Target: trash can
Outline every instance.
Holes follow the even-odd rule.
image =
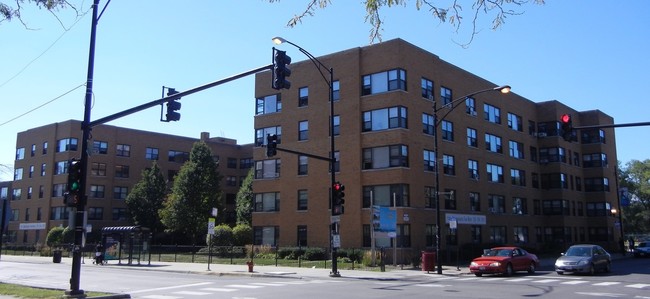
[[[435,270],[436,254],[435,252],[428,252],[422,251],[421,261],[422,263],[422,271],[427,271],[427,272]]]
[[[62,255],[62,251],[60,250],[54,250],[53,253],[53,263],[61,263]]]

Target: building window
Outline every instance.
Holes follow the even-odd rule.
[[[447,228],[447,244],[450,245],[458,245],[458,236],[457,229],[452,229],[448,227]]]
[[[265,179],[276,178],[280,176],[280,168],[281,164],[280,159],[271,159],[269,160],[264,160],[256,161],[255,166],[255,179]]]
[[[158,160],[159,158],[159,149],[157,148],[153,148],[147,147],[146,149],[145,158],[148,160]]]
[[[299,132],[298,139],[299,141],[303,141],[308,140],[309,136],[309,122],[306,120],[299,122]]]
[[[363,76],[362,83],[363,83],[362,90],[362,95],[368,95],[380,93],[389,91],[398,90],[402,90],[406,91],[406,72],[401,69],[388,70],[389,71],[372,74]]]
[[[254,162],[252,158],[242,158],[244,159],[240,159],[239,164],[239,168],[242,169],[250,169],[253,165]]]
[[[282,131],[280,126],[272,126],[274,127],[269,127],[258,129],[256,131],[256,140],[255,142],[256,146],[260,146],[267,145],[268,141],[266,136],[273,135],[277,136],[276,144],[280,144],[281,142]]]
[[[584,144],[606,144],[606,136],[604,130],[600,129],[583,129],[585,130],[580,130],[581,132],[581,143]]]
[[[455,165],[454,156],[448,155],[443,155],[443,173],[447,175],[455,175]]]
[[[369,169],[377,169],[393,167],[408,167],[408,147],[405,145],[391,145],[391,146],[368,148],[363,149],[363,165],[362,169],[366,170]]]
[[[52,207],[51,209],[50,220],[64,220],[68,219],[68,213],[70,208],[62,207]]]
[[[46,165],[44,162],[41,166],[41,176],[45,176],[46,174]]]
[[[474,212],[478,212],[481,211],[480,198],[480,193],[476,192],[470,192],[469,194],[470,210]]]
[[[107,164],[103,163],[93,162],[91,165],[91,175],[96,176],[106,176],[106,174]]]
[[[517,186],[526,186],[526,182],[525,171],[523,170],[512,168],[510,173],[511,177],[511,184]]]
[[[113,189],[113,199],[118,199],[125,200],[128,194],[128,189],[127,187],[115,186]]]
[[[31,199],[32,198],[33,190],[32,186],[29,186],[28,188],[27,195],[27,199]]]
[[[486,133],[485,136],[485,149],[491,152],[499,153],[503,152],[502,148],[501,137],[494,135]]]
[[[298,158],[298,175],[307,175],[308,173],[308,157],[303,155],[299,155]]]
[[[509,152],[511,157],[518,159],[524,159],[524,147],[523,143],[515,142],[517,141],[510,140],[509,143]]]
[[[468,162],[468,172],[469,178],[475,180],[479,180],[479,166],[478,161],[469,159]]]
[[[301,211],[303,210],[307,210],[308,208],[308,191],[306,190],[298,190],[298,195],[297,210]]]
[[[336,101],[340,100],[340,83],[337,79],[336,81],[332,82],[333,92],[332,97],[334,101]]]
[[[297,226],[297,246],[307,246],[307,226],[305,225],[301,225]]]
[[[129,178],[129,166],[127,165],[115,165],[115,177],[120,178]]]
[[[524,215],[528,214],[527,209],[527,201],[525,198],[515,197],[513,199],[513,214],[520,215]]]
[[[88,220],[103,220],[103,208],[101,207],[89,207],[88,210],[87,214],[88,216]]]
[[[427,171],[436,171],[435,166],[436,168],[436,156],[434,151],[426,150],[427,149],[423,150],[424,162],[424,170]]]
[[[450,141],[454,141],[453,128],[453,123],[445,120],[443,120],[442,123],[442,139],[445,140]]]
[[[508,121],[508,128],[509,128],[516,131],[523,132],[523,127],[522,120],[521,116],[512,113],[508,113],[507,115]]]
[[[18,168],[14,170],[14,181],[17,181],[22,180],[23,176],[23,168]]]
[[[476,108],[476,103],[475,99],[471,97],[467,97],[465,100],[466,111],[465,112],[470,115],[472,116],[476,116],[477,115]]]
[[[54,174],[56,175],[67,174],[68,170],[68,161],[58,161],[60,162],[56,162]]]
[[[108,148],[108,144],[107,142],[99,141],[93,141],[93,153],[96,154],[107,154]]]
[[[541,189],[568,189],[567,175],[563,173],[551,173],[547,174],[541,174]]]
[[[368,209],[371,205],[377,205],[385,207],[390,207],[395,206],[402,207],[406,207],[410,206],[409,191],[409,185],[405,184],[393,184],[391,185],[386,185],[364,186],[363,189],[363,207]]]
[[[609,215],[611,210],[611,206],[609,203],[603,202],[599,202],[595,203],[587,203],[586,206],[586,216],[590,217],[594,217],[605,216]]]
[[[442,106],[449,104],[452,102],[452,93],[451,89],[441,86],[440,89],[440,94]]]
[[[25,157],[25,148],[18,148],[16,151],[16,155],[15,160],[23,160]]]
[[[608,178],[600,177],[596,177],[598,178],[585,178],[584,180],[585,192],[600,192],[605,191],[609,192],[610,191]]]
[[[435,135],[435,129],[434,118],[431,114],[423,113],[422,116],[423,133],[424,133],[428,135]]]
[[[256,115],[267,114],[281,112],[282,106],[280,94],[271,95],[256,99]]]
[[[53,184],[52,193],[52,197],[63,197],[64,194],[66,189],[66,184]]]
[[[35,169],[33,165],[30,165],[29,170],[29,175],[28,173],[29,178],[32,178],[34,173]]]
[[[105,196],[105,186],[103,185],[91,185],[90,188],[90,197],[95,198],[104,198]]]
[[[130,145],[122,144],[118,144],[116,148],[116,154],[117,156],[126,157],[130,157]]]
[[[498,165],[492,164],[487,164],[486,170],[487,172],[487,178],[489,182],[502,183],[504,182],[503,169],[503,167]]]
[[[424,192],[425,208],[435,208],[437,204],[435,195],[436,193],[435,188],[430,186],[425,186],[424,188]]]
[[[397,247],[403,248],[407,247],[405,248],[411,247],[411,242],[410,225],[408,224],[397,224],[397,237],[396,235],[397,243]]]
[[[567,200],[543,200],[542,203],[542,211],[543,215],[570,215],[569,206],[569,204]]]
[[[490,213],[497,214],[501,214],[505,213],[505,197],[500,195],[489,194],[488,197],[488,206]]]
[[[75,138],[64,138],[66,139],[62,139],[58,140],[57,145],[57,151],[55,152],[76,151],[77,149],[77,144],[78,140]]]
[[[594,153],[592,154],[587,154],[583,155],[583,165],[585,168],[596,167],[608,167],[607,156],[605,153]]]
[[[303,107],[308,105],[308,93],[309,95],[308,87],[301,87],[303,88],[299,88],[299,96],[298,105],[299,107]]]
[[[432,224],[426,224],[425,227],[425,246],[428,247],[435,247],[436,245],[436,226]]]
[[[276,246],[279,238],[279,227],[275,226],[270,226],[262,227],[256,226],[253,227],[254,237],[253,241],[254,245],[263,245]]]
[[[506,230],[507,230],[506,226],[493,226],[491,227],[490,228],[490,242],[497,244],[506,244],[507,242]]]
[[[551,162],[560,162],[565,163],[566,161],[566,153],[564,148],[560,147],[553,147],[551,148],[543,148],[539,149],[539,162],[543,164],[545,164]]]
[[[189,153],[187,152],[173,150],[169,150],[168,153],[168,161],[170,162],[181,163],[181,164],[189,160]]]
[[[48,142],[44,142],[43,144],[42,153],[44,155],[48,154],[47,153],[48,146]]]
[[[500,109],[494,106],[488,104],[484,104],[484,120],[497,124],[501,124],[500,111]]]
[[[421,78],[421,85],[422,97],[428,100],[434,100],[433,87],[433,81],[423,78]]]
[[[340,134],[340,117],[341,116],[337,115],[333,117],[333,126],[334,136],[339,136]]]
[[[237,186],[237,177],[235,176],[226,176],[226,185],[229,186]]]
[[[238,162],[237,158],[228,157],[227,160],[227,168],[232,169],[237,169]],[[218,158],[215,160],[218,161]]]
[[[444,197],[445,209],[447,209],[456,210],[457,206],[456,194],[455,190],[451,189],[445,189],[444,194],[443,192]]]
[[[39,199],[44,197],[45,192],[45,188],[44,185],[40,185],[39,188],[39,195],[38,197]]]
[[[528,227],[516,226],[514,228],[513,226],[514,238],[514,242],[517,243],[527,243],[529,242],[528,231]]]
[[[127,212],[125,208],[113,208],[112,211],[112,220],[115,221],[126,221],[127,219]]]
[[[42,209],[43,208],[39,207],[37,209],[37,215],[36,220],[38,221],[42,220]]]
[[[472,243],[478,244],[482,243],[482,237],[481,230],[481,226],[476,225],[472,225],[471,228],[471,237]]]
[[[478,147],[477,138],[477,132],[475,129],[471,128],[467,128],[467,145],[471,147],[477,148]]]
[[[397,107],[393,107],[369,111],[363,112],[363,132],[376,131],[397,128],[407,128],[407,107],[398,106]]]

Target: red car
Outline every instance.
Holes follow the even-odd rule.
[[[502,247],[497,247],[486,250],[482,256],[474,259],[470,264],[469,271],[479,277],[485,274],[502,274],[509,276],[518,271],[526,271],[531,274],[535,273],[536,269],[539,264],[539,260],[537,256],[528,252],[522,248],[509,246]]]

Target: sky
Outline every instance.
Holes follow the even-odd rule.
[[[650,122],[647,110],[650,57],[650,0],[613,1],[597,0],[548,0],[542,5],[507,6],[521,14],[508,17],[500,29],[491,30],[493,15],[480,13],[477,25],[478,33],[468,47],[459,46],[469,40],[471,0],[464,0],[465,19],[460,30],[434,19],[427,10],[417,11],[412,0],[406,6],[382,9],[382,40],[400,38],[438,56],[442,59],[498,85],[511,85],[513,92],[534,102],[557,100],[579,111],[599,110],[613,117],[616,123]],[[270,64],[272,46],[286,51],[295,63],[308,58],[289,45],[273,45],[271,38],[281,36],[317,56],[369,45],[370,24],[365,22],[365,8],[361,1],[333,0],[329,6],[292,28],[286,26],[290,18],[304,10],[309,0],[282,1],[270,4],[268,0],[194,0],[190,1],[152,0],[125,1],[115,0],[108,4],[98,23],[96,40],[91,121],[161,98],[163,85],[183,91]],[[83,120],[91,21],[91,0],[71,0],[84,15],[77,19],[71,10],[58,11],[59,21],[49,13],[26,4],[22,15],[27,27],[16,20],[0,23],[0,152],[0,165],[14,166],[17,133],[33,128],[70,119]],[[117,126],[198,138],[201,132],[209,132],[211,136],[236,139],[240,144],[252,143],[254,138],[253,118],[255,110],[254,77],[250,76],[182,98],[181,121],[160,123],[160,107],[155,107],[107,123]],[[650,126],[616,128],[617,158],[624,164],[632,160],[650,160]],[[0,172],[0,181],[13,180],[13,171]],[[109,1],[100,0],[100,9]],[[450,0],[433,1],[446,4]]]

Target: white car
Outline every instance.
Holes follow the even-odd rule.
[[[634,251],[634,256],[637,257],[646,257],[650,256],[650,242],[645,241],[643,242],[639,242],[635,248]]]

